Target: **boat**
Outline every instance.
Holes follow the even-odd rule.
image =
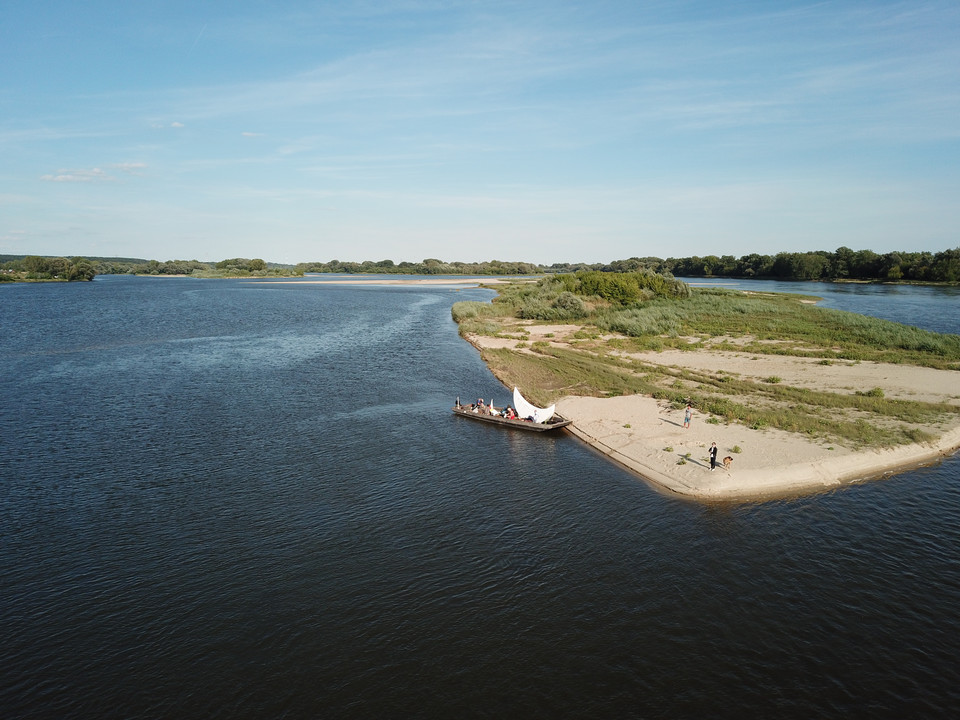
[[[555,404],[543,409],[529,403],[521,394],[518,388],[514,388],[513,405],[519,416],[517,419],[509,419],[500,415],[490,414],[487,406],[465,406],[460,404],[459,397],[453,409],[454,414],[484,422],[527,431],[540,432],[555,430],[572,424],[572,420],[567,419],[555,412]]]

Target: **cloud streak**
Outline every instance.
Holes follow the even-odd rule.
[[[92,183],[113,181],[117,178],[98,166],[90,169],[60,169],[56,173],[43,175],[39,178],[46,182],[69,183]],[[135,162],[113,163],[105,166],[126,175],[139,175],[147,167],[145,163]]]

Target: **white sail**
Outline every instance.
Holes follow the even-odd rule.
[[[555,411],[555,405],[552,405],[547,408],[538,408],[527,401],[520,393],[519,389],[515,387],[513,396],[514,406],[520,418],[525,419],[533,416],[534,422],[541,423],[547,422],[553,415]]]

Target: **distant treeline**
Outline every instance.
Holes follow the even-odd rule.
[[[125,258],[59,258],[0,255],[0,279],[90,279],[97,274],[183,275],[195,277],[298,276],[311,273],[509,276],[572,273],[587,271],[631,273],[644,270],[681,277],[719,277],[818,281],[850,280],[878,282],[960,283],[960,248],[938,252],[889,252],[884,254],[841,247],[835,251],[783,252],[773,255],[750,254],[737,258],[731,255],[676,258],[636,257],[604,263],[555,263],[549,266],[532,263],[495,260],[471,263],[427,258],[420,262],[395,262],[391,260],[352,262],[336,260],[285,265],[265,262],[261,259],[232,258],[216,262],[189,260],[160,261]]]
[[[446,262],[436,259],[426,259],[419,263],[403,262],[397,264],[390,260],[355,262],[330,261],[297,264],[296,270],[311,273],[381,273],[461,275],[529,275],[591,271],[628,273],[646,270],[682,277],[720,277],[820,281],[847,280],[896,282],[905,281],[930,283],[935,282],[960,283],[960,248],[938,252],[892,252],[881,254],[868,250],[855,251],[842,246],[835,251],[815,251],[799,253],[782,252],[775,255],[750,254],[737,258],[732,255],[676,258],[636,257],[604,263],[555,263],[548,266],[522,262],[491,261],[474,263]]]
[[[960,247],[936,253],[924,252],[891,252],[879,254],[869,250],[854,251],[842,246],[834,252],[818,251],[799,253],[782,252],[775,255],[750,254],[737,258],[730,256],[698,256],[660,261],[653,259],[642,260],[637,258],[611,263],[608,269],[622,272],[636,269],[635,265],[684,277],[729,277],[816,281],[849,280],[898,282],[903,281],[960,283]]]
[[[296,266],[297,270],[307,273],[339,273],[354,274],[358,273],[434,275],[529,275],[542,274],[549,271],[544,267],[533,263],[519,262],[509,262],[496,260],[470,263],[456,261],[451,263],[429,257],[420,262],[405,262],[395,263],[391,260],[352,262],[338,261],[301,263]]]
[[[4,262],[0,266],[0,281],[30,280],[35,281],[51,280],[62,281],[88,281],[93,279],[97,274],[96,264],[84,258],[76,257],[70,259],[59,257],[26,256],[21,258]]]
[[[270,264],[262,259],[232,258],[216,262],[203,262],[195,260],[174,260],[162,262],[153,260],[133,266],[125,272],[141,275],[184,275],[203,278],[222,277],[247,277],[282,276],[301,275],[302,273],[287,265]]]
[[[261,259],[232,258],[217,262],[203,262],[195,260],[171,260],[165,262],[127,258],[74,258],[1,255],[0,260],[0,280],[67,280],[91,280],[95,275],[112,274],[162,275],[183,275],[208,278],[225,277],[253,277],[302,275],[302,272],[288,265],[270,264]]]

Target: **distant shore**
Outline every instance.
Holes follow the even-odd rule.
[[[499,284],[508,282],[508,280],[498,277],[428,278],[417,277],[405,278],[401,277],[389,279],[379,277],[375,278],[342,278],[327,280],[284,280],[272,281],[271,284],[285,283],[298,284],[335,284],[358,285],[464,285]]]

